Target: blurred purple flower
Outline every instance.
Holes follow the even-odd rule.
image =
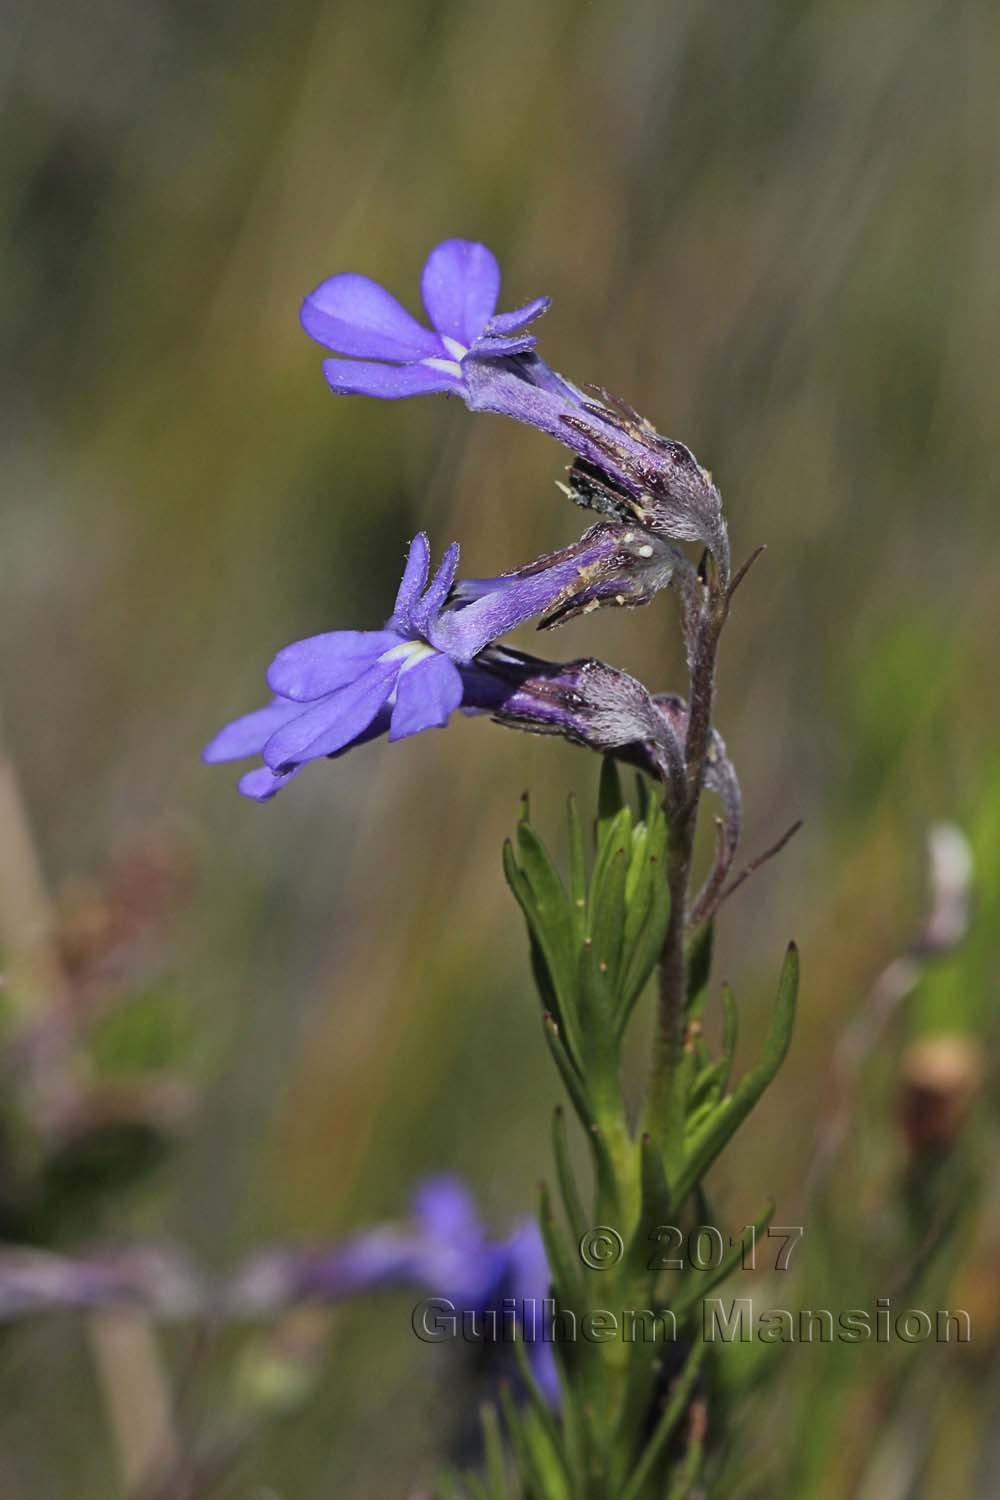
[[[522,331],[549,306],[549,298],[539,298],[510,313],[495,316],[501,276],[496,258],[484,244],[452,238],[437,245],[430,253],[422,272],[420,292],[433,329],[424,328],[383,286],[357,273],[337,274],[322,283],[304,299],[300,320],[309,336],[344,358],[324,361],[324,371],[332,389],[341,394],[362,394],[387,399],[437,392],[463,392],[463,362],[470,356],[484,361],[531,351],[536,340]]]
[[[272,703],[229,724],[206,746],[202,757],[211,764],[261,754],[265,765],[243,775],[240,791],[257,800],[268,800],[310,761],[339,754],[388,730],[391,742],[444,724],[460,705],[475,710],[493,705],[497,687],[474,659],[490,643],[530,618],[554,608],[561,616],[573,610],[574,601],[633,586],[617,573],[648,570],[650,562],[633,538],[624,544],[611,527],[594,527],[581,541],[521,570],[453,589],[459,554],[457,543],[449,547],[433,579],[428,583],[430,550],[423,532],[411,543],[393,614],[383,630],[329,632],[291,644],[277,654],[266,675],[274,696]],[[657,556],[652,563],[662,572],[665,561]]]
[[[385,1224],[357,1234],[332,1249],[313,1252],[275,1251],[250,1263],[239,1276],[230,1294],[232,1311],[244,1314],[310,1299],[336,1301],[379,1290],[412,1289],[453,1303],[456,1316],[473,1315],[487,1331],[491,1311],[508,1317],[513,1310],[529,1349],[534,1375],[544,1395],[554,1405],[558,1398],[558,1383],[551,1342],[544,1339],[543,1303],[550,1293],[550,1275],[540,1232],[534,1220],[523,1220],[505,1239],[492,1239],[471,1196],[460,1180],[444,1175],[426,1180],[415,1193],[409,1222]]]
[[[353,272],[328,278],[305,299],[300,319],[310,336],[343,358],[324,361],[324,373],[335,394],[393,398],[440,392],[460,395],[471,410],[492,411],[538,428],[557,439],[577,456],[568,491],[575,502],[667,538],[700,542],[711,549],[725,579],[729,570],[728,540],[718,490],[686,445],[662,436],[628,404],[598,388],[582,390],[555,372],[534,352],[536,339],[523,330],[549,306],[549,298],[540,298],[511,313],[494,316],[501,278],[496,257],[483,244],[452,238],[433,248],[422,273],[422,294],[434,331],[421,326],[380,284]]]

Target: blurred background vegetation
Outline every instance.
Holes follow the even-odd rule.
[[[557,1082],[541,1043],[519,918],[500,877],[499,849],[524,787],[557,841],[565,787],[591,797],[597,770],[579,751],[472,722],[317,768],[264,808],[237,798],[230,769],[201,766],[199,748],[223,721],[262,701],[263,668],[278,646],[325,628],[378,626],[388,611],[408,538],[426,525],[437,548],[459,536],[467,574],[493,573],[571,539],[582,527],[554,487],[564,461],[545,438],[444,401],[335,402],[296,318],[301,295],[334,270],[364,269],[417,310],[418,272],[429,246],[452,234],[486,240],[504,267],[503,307],[551,293],[541,348],[556,369],[619,391],[710,466],[726,498],[737,559],[761,541],[770,549],[741,593],[723,652],[718,721],[744,782],[751,854],[801,816],[806,829],[726,910],[717,973],[734,981],[751,1050],[788,936],[804,948],[804,1006],[793,1055],[715,1187],[726,1221],[743,1225],[772,1194],[779,1220],[825,1236],[826,1305],[882,1295],[885,1261],[860,1249],[903,1201],[909,1159],[896,1104],[903,1049],[940,1031],[971,1038],[989,1082],[1000,913],[1000,708],[995,679],[1000,300],[995,290],[1000,201],[1000,9],[972,0],[703,3],[409,0],[395,4],[16,0],[3,18],[3,336],[2,709],[6,740],[71,964],[109,947],[108,931],[150,893],[156,937],[130,940],[131,1029],[117,1039],[134,1069],[153,1014],[155,1064],[177,1061],[195,1103],[171,1102],[176,1149],[136,1190],[58,1231],[61,1246],[136,1240],[176,1242],[219,1271],[261,1242],[322,1240],[400,1211],[418,1175],[447,1168],[468,1178],[497,1230],[532,1209]],[[940,1296],[975,1310],[972,1349],[925,1348],[905,1390],[881,1349],[793,1352],[786,1387],[840,1393],[821,1403],[762,1400],[748,1418],[754,1450],[801,1495],[996,1494],[1000,1378],[995,1141],[989,1089],[963,1146],[971,1181]],[[417,1344],[405,1298],[342,1309],[318,1353],[312,1393],[252,1442],[226,1496],[395,1496],[426,1483],[461,1423],[460,1353]],[[926,826],[944,817],[966,829],[980,864],[973,938],[924,982],[867,1074],[861,1143],[842,1170],[834,1213],[811,1219],[803,1185],[837,1039],[921,917]],[[0,1343],[0,1491],[12,1500],[103,1500],[116,1493],[115,1462],[82,1319],[59,1314],[9,1330]],[[669,599],[651,609],[571,623],[543,654],[606,656],[664,691],[682,685]],[[164,1347],[194,1428],[209,1417],[233,1355],[222,1335],[207,1352],[175,1330]]]

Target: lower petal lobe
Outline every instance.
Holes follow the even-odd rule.
[[[393,741],[433,728],[444,726],[453,711],[461,705],[463,691],[462,678],[457,668],[446,656],[436,654],[423,660],[410,670],[400,675],[392,716],[389,739]]]
[[[276,698],[271,704],[241,717],[223,728],[204,749],[201,756],[206,763],[213,764],[260,754],[266,741],[282,726],[301,712],[299,705]]]
[[[371,723],[389,696],[400,672],[399,663],[378,661],[352,683],[323,699],[278,730],[267,742],[263,751],[265,763],[273,770],[284,771],[297,764],[336,753],[355,740]]]
[[[244,774],[238,785],[238,789],[242,795],[259,802],[263,802],[269,800],[298,773],[301,767],[297,766],[285,773],[277,774],[265,766],[256,768]]]
[[[328,383],[336,394],[373,396],[382,399],[398,399],[416,395],[446,392],[459,393],[463,387],[459,376],[419,363],[399,365],[348,359],[324,360],[323,369]]]

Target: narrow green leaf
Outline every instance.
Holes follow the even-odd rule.
[[[615,1008],[615,997],[609,972],[605,972],[595,950],[597,945],[587,941],[581,951],[578,968],[578,995],[581,1038],[581,1074],[587,1079],[588,1091],[599,1123],[607,1123],[609,1114],[618,1115],[621,1109],[620,1053]]]
[[[620,986],[620,1003],[618,1009],[618,1033],[623,1035],[632,1011],[660,958],[670,915],[670,899],[666,879],[662,877],[662,864],[654,867],[651,885],[651,904],[642,927],[625,959]]]
[[[514,1398],[508,1381],[504,1381],[499,1387],[499,1399],[507,1436],[514,1453],[517,1472],[527,1494],[545,1495],[545,1475],[542,1466],[537,1462],[534,1450],[528,1441],[525,1423],[526,1413],[519,1408]]]
[[[604,1133],[593,1119],[587,1097],[561,1045],[551,1017],[546,1017],[545,1033],[554,1056],[570,1092],[576,1086],[580,1091],[572,1097],[590,1150],[595,1182],[595,1200],[598,1207],[597,1222],[607,1222],[606,1214],[613,1216],[618,1212],[619,1196],[616,1174]]]
[[[576,944],[569,898],[559,874],[544,845],[529,824],[520,823],[517,832],[517,850],[523,875],[527,881],[534,899],[534,915],[538,939],[553,970],[553,978],[564,1004],[572,998]]]
[[[539,1225],[545,1247],[556,1305],[578,1309],[583,1305],[582,1282],[578,1261],[571,1254],[567,1250],[553,1215],[551,1198],[547,1187],[543,1182],[540,1186],[539,1207]]]
[[[504,1382],[500,1388],[500,1403],[506,1430],[515,1454],[517,1473],[523,1484],[523,1494],[531,1500],[549,1500],[570,1500],[572,1492],[566,1481],[566,1462],[560,1451],[561,1446],[558,1432],[542,1397],[537,1397],[546,1416],[544,1421],[533,1397],[527,1409],[518,1406],[508,1383]],[[521,1374],[533,1379],[523,1345],[518,1342],[513,1346]]]
[[[636,878],[635,865],[630,873],[634,884],[626,886],[626,947],[620,984],[619,1031],[623,1034],[632,1011],[660,957],[669,917],[670,906],[664,859],[668,829],[662,806],[650,800],[644,829],[645,837],[642,847],[640,875]],[[636,842],[634,857],[638,861],[640,845]]]
[[[536,979],[544,1004],[553,1010],[565,1039],[567,1049],[574,1060],[578,1059],[579,1029],[576,992],[576,942],[566,894],[544,848],[532,831],[522,824],[518,830],[518,848],[524,862],[520,864],[509,841],[505,842],[503,853],[504,874],[525,918],[533,945],[532,958]]]
[[[677,1189],[679,1200],[689,1192],[753,1108],[778,1071],[787,1053],[793,1031],[799,979],[799,960],[796,945],[790,944],[779,981],[777,998],[759,1063],[745,1076],[688,1143],[687,1158],[681,1182]]]
[[[632,828],[631,847],[628,852],[625,894],[626,918],[625,940],[626,946],[630,946],[643,920],[651,899],[650,878],[650,866],[648,861],[649,829],[645,823],[639,822]]]
[[[670,1190],[661,1154],[650,1134],[645,1133],[640,1144],[641,1184],[641,1205],[639,1222],[628,1250],[628,1262],[632,1277],[642,1280],[655,1254],[655,1232],[658,1226],[669,1223],[672,1215],[672,1202]],[[651,1275],[655,1283],[656,1276],[654,1271]]]
[[[491,1496],[498,1500],[509,1500],[505,1458],[496,1408],[490,1403],[483,1403],[480,1408],[480,1417],[483,1434],[487,1484]]]
[[[679,1421],[686,1409],[707,1350],[706,1344],[700,1341],[692,1347],[682,1371],[675,1381],[663,1412],[651,1437],[619,1500],[638,1500],[653,1474]]]
[[[685,1129],[685,1139],[689,1140],[695,1137],[702,1127],[718,1108],[718,1094],[713,1094],[711,1097],[704,1099],[696,1106],[689,1101]]]
[[[730,1248],[717,1267],[704,1271],[692,1268],[687,1271],[677,1293],[671,1300],[671,1308],[680,1326],[690,1309],[719,1285],[735,1270],[741,1265],[745,1252],[745,1245],[740,1241]],[[775,1213],[775,1204],[771,1201],[753,1224],[754,1234],[758,1236],[765,1231]]]
[[[559,1026],[552,1014],[547,1012],[543,1016],[543,1029],[548,1044],[572,1103],[585,1130],[589,1132],[594,1120],[594,1111],[586,1087],[575,1063],[568,1053],[563,1041]]]
[[[631,811],[626,805],[613,817],[601,820],[595,842],[595,853],[594,868],[591,879],[591,899],[593,899],[595,887],[599,888],[604,875],[604,866],[622,850],[628,850],[631,846],[632,831],[633,823]]]
[[[711,966],[713,946],[714,923],[709,922],[696,935],[688,960],[687,991],[687,1011],[691,1019],[699,1017],[704,1011]]]
[[[588,1227],[588,1222],[578,1190],[570,1156],[564,1112],[560,1105],[554,1110],[552,1133],[553,1152],[562,1201],[574,1240],[578,1243]]]
[[[531,949],[531,958],[534,977],[544,1006],[562,1020],[560,996],[556,988],[546,955],[540,946],[536,934],[537,919],[534,895],[526,878],[518,863],[510,840],[505,840],[502,853],[504,875],[526,921]]]
[[[458,1476],[450,1471],[445,1471],[439,1476],[436,1487],[436,1500],[463,1500],[463,1490]]]
[[[788,1052],[793,1033],[800,976],[800,960],[796,943],[791,943],[788,948],[779,981],[776,1001],[758,1069],[762,1075],[766,1075],[763,1087],[776,1075]]]
[[[612,825],[605,858],[598,856],[591,885],[589,906],[590,934],[593,944],[595,960],[602,973],[607,975],[608,985],[612,993],[617,990],[622,962],[625,927],[625,890],[628,867],[627,852],[630,834],[626,824],[630,816],[627,809]]]
[[[646,1432],[651,1409],[657,1391],[658,1370],[662,1356],[662,1348],[653,1340],[639,1339],[630,1351],[625,1391],[614,1441],[613,1460],[615,1464],[614,1481],[614,1493],[619,1494],[624,1478],[631,1470],[633,1456],[637,1448],[641,1449],[640,1435]]]
[[[721,1003],[723,1015],[723,1025],[722,1040],[723,1056],[727,1064],[720,1091],[725,1093],[731,1077],[739,1035],[739,1016],[733,992],[728,984],[723,984],[721,991]]]
[[[570,872],[569,891],[574,927],[577,943],[581,942],[586,932],[587,922],[587,875],[582,822],[575,797],[571,793],[567,800],[567,816]]]
[[[714,1105],[722,1091],[730,1065],[728,1057],[721,1057],[701,1069],[693,1082],[689,1097],[687,1131],[691,1134],[691,1125],[694,1114],[704,1104]]]
[[[652,800],[649,804],[644,820],[649,830],[649,853],[662,865],[665,859],[669,835],[669,825],[663,805],[658,801]]]
[[[667,1106],[664,1121],[663,1154],[668,1175],[674,1180],[680,1178],[684,1170],[685,1156],[685,1134],[689,1095],[697,1064],[697,1059],[693,1049],[686,1046],[680,1053],[668,1084]],[[675,1202],[679,1208],[684,1199],[678,1191]]]
[[[532,1454],[534,1469],[542,1474],[544,1483],[541,1492],[544,1497],[570,1494],[565,1485],[572,1480],[571,1465],[564,1438],[567,1427],[560,1428],[537,1382],[525,1341],[519,1338],[514,1341],[513,1348],[519,1375],[527,1397],[527,1408],[519,1417],[524,1439]],[[568,1401],[568,1393],[561,1392],[564,1420]]]

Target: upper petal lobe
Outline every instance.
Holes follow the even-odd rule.
[[[426,533],[420,532],[411,540],[403,575],[394,604],[393,619],[404,629],[410,629],[412,612],[427,583],[430,560],[429,542]]]
[[[548,310],[552,300],[547,297],[540,297],[509,313],[494,315],[483,330],[487,336],[509,336],[519,333],[532,322]]]
[[[460,239],[450,239],[439,244],[431,252],[423,269],[421,283],[423,301],[431,321],[439,333],[469,348],[493,315],[499,294],[500,272],[496,258],[485,245]]]
[[[459,545],[453,542],[447,549],[431,582],[423,596],[411,611],[411,626],[422,635],[426,636],[430,624],[442,608],[453,583],[459,560]]]

